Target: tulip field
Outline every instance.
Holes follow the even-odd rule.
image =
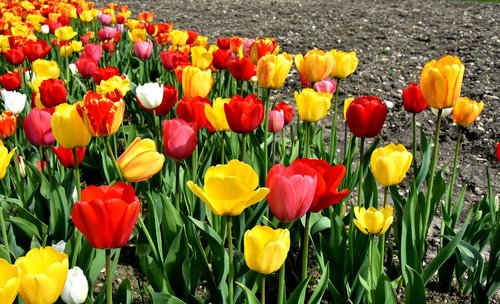
[[[500,222],[498,172],[500,157],[499,131],[485,131],[482,115],[499,105],[495,89],[486,89],[482,95],[469,94],[470,83],[481,83],[468,72],[469,54],[460,50],[447,49],[441,53],[419,54],[418,66],[406,70],[409,81],[398,81],[395,95],[389,101],[381,91],[365,89],[353,93],[370,62],[371,55],[338,41],[290,48],[281,35],[294,35],[292,30],[249,37],[238,32],[222,35],[184,28],[155,12],[120,3],[56,0],[23,1],[11,0],[0,4],[0,304],[87,303],[341,303],[434,303],[429,293],[436,292],[470,303],[497,303],[500,299]],[[470,143],[480,131],[499,144],[482,146],[483,153],[471,162]],[[373,57],[376,63],[391,50],[386,47]],[[216,1],[224,15],[234,9]],[[390,135],[397,127],[404,138]],[[286,4],[275,3],[277,10],[286,8]]]

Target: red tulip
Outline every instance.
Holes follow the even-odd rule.
[[[139,200],[135,194],[133,187],[122,182],[118,182],[112,186],[89,186],[82,191],[82,198],[73,205],[72,212],[72,219],[74,224],[82,233],[93,247],[103,249],[120,248],[127,244],[140,212],[140,204]]]
[[[189,98],[184,97],[179,101],[176,110],[177,117],[189,123],[196,123],[199,129],[201,129],[206,127],[215,131],[213,127],[207,119],[205,113],[205,105],[207,104],[211,105],[211,101],[207,98],[203,98],[199,97]]]
[[[106,66],[105,68],[101,68],[99,67],[96,72],[92,75],[94,82],[98,85],[99,85],[101,81],[110,79],[111,78],[115,76],[119,76],[120,74],[118,68],[113,66]]]
[[[388,109],[387,107],[380,98],[373,96],[362,96],[355,99],[349,106],[346,113],[346,118],[348,126],[354,136],[362,138],[372,138],[378,135],[380,132],[386,119]]]
[[[404,107],[407,112],[414,113],[419,113],[428,108],[429,106],[425,100],[420,87],[414,83],[410,83],[407,89],[402,88],[402,96]]]
[[[267,177],[266,186],[271,190],[267,196],[267,200],[272,213],[277,218],[282,222],[289,222],[301,218],[309,209],[314,198],[317,186],[318,180],[314,170],[305,164],[299,163],[294,163],[290,166],[286,167],[281,164],[274,165],[270,170]]]
[[[229,50],[230,48],[230,43],[231,39],[230,37],[227,37],[223,38],[217,38],[216,40],[217,46],[221,49]]]
[[[51,50],[51,46],[47,44],[46,40],[40,39],[36,41],[28,40],[26,43],[23,47],[24,51],[24,53],[28,58],[31,62],[32,62],[38,59],[42,59],[45,58],[50,51]]]
[[[74,168],[74,158],[73,149],[67,149],[61,146],[56,147],[52,146],[52,150],[58,159],[65,168]],[[78,164],[82,164],[85,154],[86,150],[85,146],[80,148],[76,148],[77,158]]]
[[[10,72],[4,74],[0,76],[0,83],[3,88],[8,91],[13,91],[19,89],[21,85],[21,78],[18,72]]]
[[[273,109],[278,110],[282,110],[284,115],[284,124],[287,125],[292,121],[294,114],[294,107],[282,101],[276,104]]]
[[[242,81],[246,81],[256,75],[256,66],[251,61],[248,57],[244,57],[240,59],[234,59],[230,60],[228,64],[228,68],[230,72],[236,80]]]
[[[12,65],[19,65],[24,61],[25,55],[22,48],[16,48],[8,50],[4,53],[4,56],[7,62]]]
[[[497,144],[496,151],[496,155],[497,161],[500,161],[500,140]]]
[[[160,59],[165,69],[169,70],[173,70],[178,66],[184,64],[188,64],[190,63],[188,55],[180,52],[164,51],[160,53]]]
[[[82,76],[83,77],[87,79],[93,76],[96,71],[97,71],[98,67],[98,62],[91,58],[92,57],[87,57],[81,56],[75,63],[75,65],[78,71]]]
[[[18,117],[11,112],[5,111],[0,116],[0,139],[3,139],[9,137],[14,134],[15,134],[17,127]]]
[[[311,159],[304,158],[295,160],[292,164],[300,164],[307,165],[315,171],[314,176],[316,176],[318,180],[314,198],[308,211],[313,212],[318,212],[341,201],[345,197],[349,194],[349,189],[344,189],[339,192],[338,188],[346,173],[346,168],[342,165],[331,165],[327,162],[323,160]]]
[[[23,126],[25,133],[26,137],[31,144],[38,146],[50,146],[54,144],[55,140],[51,127],[51,120],[52,114],[46,110],[42,110],[38,108],[33,108],[23,121]]]
[[[185,159],[191,155],[196,147],[197,143],[197,128],[196,123],[188,123],[181,119],[175,118],[170,120],[166,120],[163,127],[164,145],[167,156],[177,161],[180,161]]]
[[[264,117],[264,107],[262,102],[255,94],[251,94],[243,98],[242,96],[238,95],[233,96],[228,104],[224,104],[224,109],[228,124],[232,131],[238,133],[248,133],[254,131],[261,123]]]
[[[187,38],[186,44],[191,45],[196,41],[198,37],[198,33],[195,31],[190,30],[189,32],[188,30],[188,40]]]
[[[115,45],[113,40],[107,40],[103,42],[103,50],[107,52],[108,53],[113,53],[115,49]]]
[[[99,62],[102,57],[103,52],[103,48],[101,44],[94,44],[90,43],[85,45],[84,50],[81,55],[81,59],[82,58],[84,57],[93,59],[95,62]]]
[[[212,64],[216,70],[217,69],[221,70],[223,69],[227,69],[229,61],[232,55],[231,51],[227,49],[217,49],[213,54],[213,59]]]
[[[40,100],[45,107],[50,108],[54,107],[58,105],[66,102],[67,96],[67,89],[66,89],[63,81],[59,79],[45,79],[41,84],[39,88]]]

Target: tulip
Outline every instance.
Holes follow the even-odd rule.
[[[102,44],[97,44],[89,43],[85,45],[84,50],[80,57],[83,57],[90,58],[97,62],[99,62],[102,57],[103,51]]]
[[[250,230],[247,230],[244,235],[244,254],[246,263],[249,268],[255,271],[266,275],[277,271],[285,262],[290,246],[290,232],[286,229],[275,229],[265,226],[256,226]]]
[[[373,96],[362,96],[355,99],[349,106],[346,112],[346,119],[348,127],[355,136],[362,138],[373,138],[379,134],[384,124],[387,114],[387,107],[380,98]]]
[[[61,298],[65,303],[70,304],[79,304],[84,303],[87,297],[89,287],[87,280],[82,270],[77,266],[76,266],[68,270],[68,274],[66,280],[63,291],[62,290]]]
[[[146,180],[150,178],[161,170],[165,159],[163,155],[157,152],[156,145],[154,141],[150,139],[142,139],[137,137],[127,148],[117,160],[118,165],[123,176],[128,182],[138,182]]]
[[[335,62],[331,54],[322,50],[313,49],[307,52],[305,56],[301,54],[296,55],[295,60],[295,64],[300,74],[305,77],[308,81],[313,82],[318,82],[328,77],[330,73],[335,66]]]
[[[7,50],[4,54],[4,57],[9,64],[14,65],[19,65],[24,61],[25,55],[23,51],[23,49],[18,47],[19,48],[15,48]]]
[[[182,46],[186,44],[189,37],[189,35],[187,31],[176,30],[172,30],[170,33],[170,39],[172,44],[176,46]]]
[[[105,94],[101,94],[90,91],[85,95],[83,101],[77,104],[76,105],[76,109],[83,122],[90,133],[93,137],[107,136],[115,134],[123,120],[125,104],[121,94],[116,89],[113,95],[109,93]]]
[[[346,114],[350,104],[356,99],[352,97],[350,98],[348,98],[344,100],[343,113],[344,118],[346,121]]]
[[[17,115],[21,113],[24,109],[26,102],[26,98],[27,98],[25,94],[15,91],[8,91],[2,88],[1,93],[2,99],[4,100],[4,104],[5,110],[11,112],[15,115]]]
[[[253,131],[262,123],[264,116],[264,106],[261,100],[254,94],[249,94],[244,99],[241,95],[236,95],[232,97],[229,103],[224,105],[224,111],[226,115],[227,121],[231,131],[242,134],[248,133]]]
[[[326,116],[331,106],[331,102],[332,94],[327,93],[323,93],[317,92],[309,88],[305,88],[307,89],[302,90],[300,94],[296,91],[294,94],[300,119],[304,121],[311,122],[316,122]]]
[[[269,132],[274,133],[280,132],[283,128],[284,124],[284,115],[282,110],[278,110],[272,109],[274,110],[269,111],[268,118],[268,128]]]
[[[396,145],[390,144],[387,146],[375,149],[372,154],[370,161],[372,172],[376,180],[383,186],[387,187],[399,184],[402,181],[410,167],[412,162],[412,154],[406,150],[404,146],[400,144]]]
[[[367,234],[376,235],[380,235],[385,233],[393,222],[393,208],[388,205],[386,207],[382,207],[378,209],[378,210],[371,206],[368,210],[363,207],[355,206],[354,211],[355,216],[354,223],[362,233]]]
[[[82,57],[75,61],[75,65],[78,71],[82,76],[82,77],[87,79],[93,76],[96,72],[98,69],[98,62],[91,58],[87,57]]]
[[[18,117],[11,112],[5,111],[0,116],[0,139],[3,139],[12,136],[16,132]]]
[[[453,121],[459,125],[466,127],[472,125],[473,123],[478,117],[482,111],[484,104],[481,100],[479,103],[469,98],[465,97],[460,97],[457,102],[453,108],[453,112],[452,117]]]
[[[66,102],[67,96],[67,90],[63,81],[58,79],[46,79],[41,82],[39,89],[40,96],[40,100],[44,107],[51,108]]]
[[[217,46],[221,49],[224,49],[229,50],[230,48],[230,44],[231,38],[229,37],[218,37],[220,38],[216,38],[216,42]]]
[[[134,43],[134,45],[133,49],[136,56],[141,60],[146,60],[150,58],[153,50],[153,44],[151,41],[147,40],[145,41],[138,41]]]
[[[128,91],[130,91],[130,80],[122,78],[123,77],[117,76],[113,76],[106,80],[101,80],[99,84],[96,89],[97,93],[103,94],[108,93],[110,93],[116,90],[118,90],[122,96],[125,96]]]
[[[328,78],[327,78],[323,80],[315,83],[314,86],[314,90],[318,92],[333,94],[334,94],[337,88],[337,84],[335,80]]]
[[[294,107],[282,101],[276,104],[273,109],[283,111],[284,119],[284,125],[288,125],[292,120],[294,115]]]
[[[10,264],[5,260],[0,258],[0,295],[1,303],[5,303],[8,304],[13,303],[19,290],[20,280],[20,276],[18,267]]]
[[[56,107],[51,119],[51,128],[55,138],[59,145],[67,149],[70,149],[87,146],[91,139],[91,135],[80,117],[76,108],[76,104],[72,105],[66,104],[61,104]]]
[[[267,197],[268,204],[274,216],[282,222],[290,222],[301,218],[309,209],[315,195],[318,179],[313,169],[305,164],[295,163],[290,166],[286,167],[280,164],[274,165],[269,171],[266,182],[266,186],[270,191]]]
[[[260,58],[257,64],[257,71],[256,69],[257,80],[260,87],[270,89],[278,89],[282,87],[287,77],[293,62],[292,56],[286,53],[284,53],[277,55],[270,54],[264,56]]]
[[[231,74],[236,80],[241,81],[247,81],[251,79],[252,77],[256,75],[256,66],[251,61],[248,57],[244,57],[240,59],[234,59],[230,60],[228,64],[228,68]]]
[[[111,40],[111,39],[115,38],[117,32],[116,28],[107,26],[102,27],[104,28],[98,30],[98,39],[101,41]]]
[[[213,58],[212,63],[214,68],[219,70],[226,69],[227,69],[230,59],[232,55],[231,51],[227,49],[219,49],[213,52]]]
[[[229,98],[224,99],[219,97],[214,100],[212,107],[210,104],[205,104],[205,114],[210,124],[214,127],[216,131],[229,131],[231,130],[228,124],[226,116],[224,109],[224,106],[230,102]]]
[[[137,99],[139,103],[139,107],[150,113],[155,113],[155,115],[165,115],[170,112],[170,111],[174,106],[177,101],[178,93],[175,87],[171,85],[163,85],[163,89],[161,102],[157,107],[151,109],[147,108],[142,104],[140,99]]]
[[[52,114],[48,111],[42,110],[38,108],[33,108],[32,110],[23,121],[23,126],[26,136],[27,140],[32,144],[38,146],[50,146],[54,144],[55,140],[54,135],[51,128],[51,120]]]
[[[449,108],[447,108],[441,109],[441,116],[443,118],[450,116],[453,112],[453,108],[451,107]],[[433,115],[438,116],[439,111],[440,109],[438,109],[431,107],[431,111]]]
[[[145,108],[149,109],[153,109],[159,106],[162,102],[164,90],[163,91],[163,86],[155,82],[156,83],[145,83],[147,84],[137,86],[136,91],[136,98],[139,103]]]
[[[219,216],[237,216],[241,214],[244,209],[259,202],[269,193],[269,189],[264,187],[258,188],[258,177],[256,172],[248,165],[237,160],[230,160],[227,164],[212,166],[206,172],[204,178],[204,189],[190,181],[187,182],[189,189],[205,203],[211,209],[213,213]]]
[[[52,79],[56,79],[59,77],[60,73],[59,66],[58,68],[57,62],[53,61],[49,61],[40,59],[37,59],[37,60],[33,62],[33,70],[36,77],[44,77]]]
[[[496,149],[496,157],[497,161],[500,161],[500,140],[497,144]]]
[[[179,161],[183,160],[192,155],[197,144],[197,128],[196,124],[188,123],[181,119],[175,118],[170,120],[166,120],[163,127],[164,145],[167,156],[174,160]]]
[[[354,51],[350,52],[345,52],[338,50],[333,49],[328,52],[332,55],[335,62],[335,66],[330,73],[330,76],[336,79],[345,79],[355,71],[358,65],[359,61]]]
[[[1,180],[5,177],[6,171],[11,159],[12,159],[15,149],[14,149],[9,152],[8,151],[6,147],[2,145],[0,145],[0,180]]]
[[[75,167],[73,150],[71,149],[67,149],[62,146],[57,146],[59,147],[51,146],[52,150],[58,159],[65,168],[73,168]],[[76,151],[78,164],[82,164],[85,154],[86,149],[87,148],[84,147],[80,148],[76,148]]]
[[[51,50],[51,46],[46,41],[42,39],[38,39],[37,41],[29,40],[23,46],[24,55],[26,55],[31,62],[37,61],[36,60],[45,58],[50,51]]]
[[[45,304],[54,303],[60,295],[64,287],[68,271],[68,256],[64,253],[59,252],[49,246],[40,248],[33,248],[23,257],[18,258],[14,265],[19,267],[21,277],[20,286],[20,294],[25,303],[34,303]]]
[[[410,83],[407,89],[402,88],[402,96],[404,107],[407,112],[414,113],[419,113],[428,108],[429,106],[425,100],[420,87],[414,83]]]
[[[433,60],[425,64],[420,77],[420,86],[426,102],[432,107],[438,109],[453,107],[460,96],[464,71],[464,67],[461,61],[458,57],[446,55],[438,60]]]
[[[212,75],[212,71],[208,70],[203,71],[197,67],[190,66],[186,66],[182,72],[182,86],[183,92],[185,97],[193,98],[194,97],[199,96],[203,98],[207,97],[213,85],[214,81]]]
[[[190,49],[192,58],[192,65],[197,67],[203,70],[209,68],[212,63],[213,59],[213,53],[209,51],[204,47],[201,46],[197,46]]]
[[[182,65],[187,65],[190,63],[188,55],[180,52],[179,52],[164,51],[160,53],[160,59],[165,69],[170,70],[174,70],[177,66]]]
[[[214,129],[210,122],[208,120],[206,116],[205,111],[206,104],[212,105],[208,98],[194,97],[196,98],[182,98],[177,105],[176,110],[177,117],[189,123],[196,123],[199,129],[205,128]]]
[[[273,38],[258,38],[254,39],[248,48],[247,47],[248,56],[254,64],[257,64],[260,59],[265,56],[270,54],[274,54],[274,55],[278,53],[280,48],[275,39]],[[289,57],[290,61],[291,61],[291,56]]]
[[[9,72],[11,73],[6,73],[0,76],[0,83],[3,88],[8,91],[13,91],[19,89],[21,85],[21,78],[19,73],[17,72]]]
[[[81,200],[76,202],[73,206],[71,215],[74,224],[78,230],[80,230],[94,248],[105,249],[119,248],[125,246],[128,241],[139,216],[140,208],[140,204],[139,200],[135,194],[133,187],[122,182],[119,182],[111,186],[104,185],[100,186],[89,186],[82,190]]]
[[[113,66],[107,66],[104,68],[100,68],[98,67],[96,71],[92,76],[94,81],[97,85],[100,85],[101,81],[104,81],[109,79],[115,76],[119,76],[120,74],[118,68]]]

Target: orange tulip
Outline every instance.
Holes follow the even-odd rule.
[[[84,96],[84,100],[80,103],[76,105],[76,108],[85,125],[92,136],[97,137],[111,135],[117,132],[118,129],[123,120],[125,103],[119,91],[115,90],[116,91],[104,94],[97,93],[90,91]]]

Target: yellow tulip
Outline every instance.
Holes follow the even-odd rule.
[[[83,22],[87,22],[88,23],[94,20],[94,18],[95,18],[92,10],[83,10],[80,14],[80,18]]]
[[[19,258],[14,264],[19,267],[21,276],[20,287],[20,294],[25,303],[30,304],[45,304],[54,303],[58,298],[62,292],[66,279],[68,271],[68,255],[57,251],[53,248],[49,246],[48,247],[36,248],[30,250],[25,257]]]
[[[205,203],[211,209],[214,214],[221,216],[237,216],[241,214],[245,208],[257,203],[266,197],[270,190],[264,187],[258,188],[258,177],[255,171],[249,165],[237,160],[231,160],[228,164],[209,167],[204,178],[204,189],[190,181],[187,182],[189,189]]]
[[[60,56],[64,58],[70,57],[73,53],[73,49],[72,49],[71,45],[63,45],[59,48],[60,54]]]
[[[432,107],[438,109],[453,107],[460,96],[464,71],[464,67],[460,59],[454,56],[447,55],[436,61],[435,59],[427,63],[422,70],[420,80],[420,85],[425,101]]]
[[[21,23],[20,23],[10,28],[13,36],[20,36],[26,38],[30,33],[30,29],[25,24]]]
[[[156,145],[154,141],[150,139],[142,139],[137,137],[127,148],[117,160],[119,168],[122,173],[124,178],[131,182],[140,182],[148,179],[160,171],[163,166],[165,158],[163,155],[157,152]]]
[[[393,222],[393,209],[389,204],[385,208],[383,207],[379,208],[378,210],[371,206],[367,211],[364,207],[354,206],[354,212],[355,216],[354,223],[362,233],[367,234],[376,235],[380,235],[385,233]]]
[[[376,180],[382,185],[386,187],[396,185],[402,181],[410,167],[412,162],[412,154],[406,150],[406,148],[402,144],[395,145],[391,143],[387,146],[375,149],[372,154],[370,161],[371,169]]]
[[[63,26],[58,28],[57,28],[54,33],[57,38],[62,41],[68,41],[75,37],[77,34],[71,26]]]
[[[331,72],[330,71],[330,76],[337,79],[345,79],[355,71],[358,65],[359,61],[354,51],[350,52],[345,52],[338,50],[333,49],[328,52],[334,57],[335,65]]]
[[[482,111],[484,104],[481,100],[479,103],[469,98],[465,97],[460,97],[457,102],[453,108],[453,112],[452,117],[453,121],[459,125],[464,126],[471,126],[478,117]]]
[[[71,48],[73,52],[79,52],[83,50],[83,43],[81,42],[82,41],[72,40],[70,44]]]
[[[139,23],[139,21],[135,19],[128,19],[126,23],[126,24],[130,31],[131,30],[135,29]]]
[[[133,43],[137,42],[141,42],[146,41],[146,35],[147,33],[145,28],[134,28],[133,30],[129,31],[129,36],[131,40]]]
[[[306,88],[299,93],[295,92],[294,94],[300,119],[304,121],[315,122],[321,119],[326,116],[331,106],[331,102],[332,94],[326,93],[317,92],[310,88]]]
[[[44,77],[52,79],[56,79],[58,78],[60,74],[60,70],[57,63],[58,62],[40,59],[38,59],[33,62],[32,68],[33,66],[33,71],[36,77]]]
[[[12,265],[5,260],[0,258],[0,303],[10,304],[14,301],[16,297],[19,290],[20,281],[20,277],[19,268],[16,266]]]
[[[192,65],[204,70],[210,67],[211,64],[213,59],[213,54],[207,50],[204,46],[195,46],[190,49],[192,58]]]
[[[322,50],[313,49],[307,52],[305,56],[301,54],[296,55],[295,60],[295,64],[300,74],[306,79],[311,82],[317,82],[323,80],[328,77],[330,73],[335,66],[335,62],[331,54]]]
[[[270,89],[278,89],[282,87],[289,72],[293,62],[292,55],[285,53],[277,55],[271,54],[265,55],[258,60],[256,70],[257,80],[260,87]]]
[[[266,226],[256,226],[250,230],[247,230],[244,235],[244,254],[246,263],[249,268],[255,271],[266,275],[275,272],[282,266],[286,259],[290,246],[290,232],[286,229],[277,229],[275,230]]]
[[[1,180],[5,177],[6,171],[11,159],[12,159],[15,149],[15,148],[9,152],[7,148],[0,141],[0,180]]]
[[[128,91],[130,91],[130,80],[121,78],[120,76],[114,76],[106,80],[102,80],[99,85],[98,87],[97,85],[96,91],[101,94],[112,92],[116,89],[123,95],[121,96],[125,96]]]
[[[189,36],[187,31],[177,30],[172,30],[170,33],[170,40],[173,45],[177,46],[181,46],[185,45],[189,37]]]
[[[186,66],[182,72],[182,86],[184,97],[193,98],[199,96],[203,98],[207,97],[211,89],[214,82],[211,70],[204,70],[204,71],[197,67],[191,66]]]
[[[207,118],[214,128],[218,131],[230,131],[230,128],[228,124],[224,109],[224,104],[228,104],[230,102],[230,98],[225,98],[225,99],[218,97],[213,102],[213,107],[208,104],[205,105],[205,114]]]
[[[355,98],[353,97],[345,99],[344,104],[343,111],[344,119],[346,119],[346,113],[349,106]]]
[[[51,125],[52,131],[57,142],[66,149],[70,149],[87,146],[91,139],[91,135],[78,113],[76,109],[76,104],[71,105],[67,104],[61,104],[56,107],[51,119]]]
[[[38,14],[29,14],[26,18],[26,22],[27,22],[31,23],[36,31],[41,31],[41,25],[45,22],[46,18]]]

